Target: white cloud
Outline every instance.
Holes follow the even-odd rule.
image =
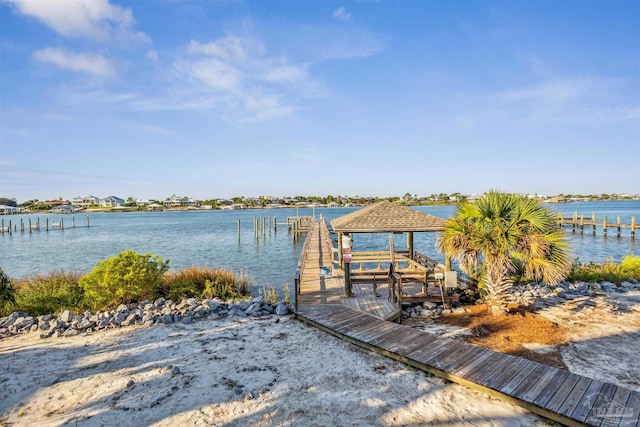
[[[191,54],[201,54],[222,59],[223,60],[242,60],[246,58],[245,50],[243,46],[243,42],[237,37],[233,36],[228,36],[218,40],[204,44],[193,40],[189,42],[188,51]]]
[[[280,82],[302,80],[307,77],[307,65],[295,65],[291,64],[289,65],[276,66],[268,70],[267,69],[262,78],[266,81],[276,82]]]
[[[10,4],[21,14],[36,18],[60,34],[67,37],[83,37],[101,41],[106,41],[113,39],[128,43],[133,42],[149,42],[149,37],[141,32],[132,31],[134,20],[131,10],[110,4],[108,0],[0,0]]]
[[[307,64],[295,64],[281,56],[269,56],[261,41],[229,35],[222,38],[205,43],[193,40],[188,43],[187,50],[188,56],[174,63],[173,68],[180,80],[189,83],[182,87],[180,92],[172,90],[174,101],[161,103],[153,102],[140,102],[136,104],[141,108],[200,109],[216,111],[224,119],[240,122],[250,122],[271,119],[288,115],[297,109],[294,101],[307,96],[313,91],[304,89],[308,83]]]
[[[115,69],[109,61],[101,55],[77,53],[71,52],[65,49],[59,48],[52,48],[50,47],[33,52],[33,57],[41,62],[50,63],[64,69],[83,72],[93,75],[103,77],[109,77],[115,75]]]
[[[562,79],[554,80],[537,85],[522,89],[516,89],[500,94],[499,98],[505,101],[538,101],[551,102],[555,103],[572,101],[581,97],[600,86],[602,83],[593,78],[583,77],[576,77],[568,79]]]
[[[334,18],[342,21],[347,22],[351,19],[351,15],[350,13],[346,11],[345,7],[339,7],[338,9],[334,10],[333,15]]]
[[[158,62],[159,61],[159,57],[158,53],[154,50],[148,50],[145,56],[150,60],[154,62]]]

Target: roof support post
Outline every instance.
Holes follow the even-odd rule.
[[[414,258],[414,236],[413,232],[407,232],[407,246],[409,253],[409,258],[412,259]]]

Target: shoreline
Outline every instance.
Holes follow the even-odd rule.
[[[42,340],[36,332],[0,339],[0,364],[9,368],[0,375],[0,424],[15,425],[121,424],[186,425],[281,425],[285,426],[350,425],[408,425],[441,424],[495,426],[545,426],[547,421],[520,408],[459,385],[446,382],[400,363],[346,342],[296,320],[293,315],[277,316],[269,314],[256,317],[204,318],[195,322],[132,326]],[[568,297],[545,297],[536,308],[536,314],[555,323],[565,331],[566,342],[554,347],[531,342],[526,347],[543,355],[551,351],[559,351],[568,371],[640,391],[640,369],[633,362],[640,351],[640,289],[629,289],[624,292],[606,291],[584,296],[567,292]],[[469,328],[428,321],[419,327],[435,334],[463,339]]]

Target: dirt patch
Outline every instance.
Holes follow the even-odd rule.
[[[506,314],[493,314],[489,312],[485,304],[464,307],[465,313],[448,313],[435,320],[435,324],[443,324],[467,329],[473,333],[460,337],[467,342],[500,352],[517,356],[563,369],[568,369],[562,359],[560,346],[568,342],[566,331],[562,326],[539,315],[529,310],[515,306],[510,307],[510,312]]]

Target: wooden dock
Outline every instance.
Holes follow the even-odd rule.
[[[89,227],[90,225],[89,217],[87,214],[86,221],[86,225],[76,225],[75,216],[71,216],[71,225],[65,225],[63,216],[59,221],[52,220],[50,223],[48,216],[41,225],[41,222],[39,216],[34,221],[29,217],[26,222],[21,217],[19,224],[8,219],[8,225],[5,225],[5,219],[0,220],[0,234],[7,234],[12,235],[18,232],[24,233],[26,232],[31,233],[34,231],[43,231],[63,230],[66,228],[72,228]]]
[[[371,295],[367,301],[359,301],[357,287],[354,298],[343,298],[344,276],[333,270],[332,249],[325,222],[315,223],[307,237],[296,275],[296,309],[298,318],[344,340],[384,355],[440,377],[484,392],[495,397],[527,409],[544,417],[569,426],[586,425],[640,427],[640,391],[634,390],[582,376],[517,357],[492,351],[451,339],[443,338],[403,325],[383,320],[387,312],[383,303]],[[364,294],[370,294],[369,289],[364,289]]]
[[[580,215],[576,212],[572,217],[564,217],[561,213],[558,217],[558,222],[562,227],[571,226],[573,233],[579,231],[580,234],[584,234],[585,225],[588,230],[590,226],[591,232],[595,236],[597,228],[601,228],[604,236],[608,235],[608,229],[613,228],[617,230],[616,236],[621,237],[621,229],[627,228],[630,229],[630,235],[631,239],[635,239],[635,234],[636,230],[640,229],[640,224],[636,224],[635,217],[631,217],[631,223],[627,224],[621,222],[621,218],[619,215],[616,222],[610,222],[606,216],[603,216],[602,220],[598,221],[594,212],[590,217],[585,217],[584,215]]]

